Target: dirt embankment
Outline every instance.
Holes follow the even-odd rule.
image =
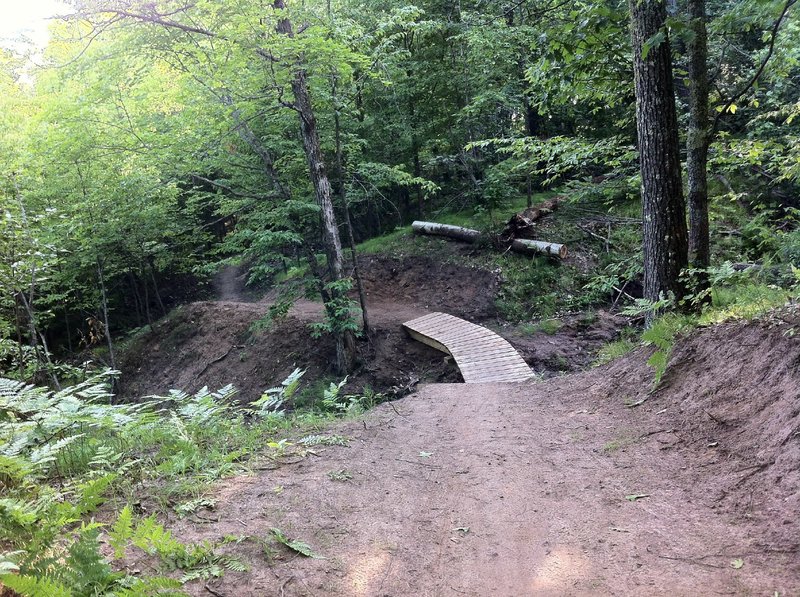
[[[265,389],[281,381],[296,367],[307,370],[306,379],[319,379],[333,374],[335,348],[330,337],[315,338],[308,325],[323,318],[321,304],[300,300],[285,319],[270,322],[266,318],[271,301],[251,302],[241,289],[241,273],[230,267],[222,272],[217,285],[222,297],[235,300],[201,301],[184,306],[135,339],[123,358],[121,392],[127,398],[163,393],[172,388],[194,391],[205,385],[214,389],[230,383],[238,388],[242,401],[257,399]],[[391,258],[375,256],[362,258],[362,269],[373,333],[359,342],[361,366],[351,377],[351,392],[369,386],[378,391],[407,393],[420,381],[460,381],[458,370],[444,355],[407,337],[400,327],[403,322],[429,312],[441,310],[477,321],[485,321],[495,316],[496,275],[483,270],[441,263],[426,257]]]
[[[800,593],[800,521],[798,515],[800,452],[800,343],[790,335],[798,323],[729,324],[698,332],[679,344],[660,391],[646,393],[652,378],[644,349],[603,368],[531,384],[432,384],[399,401],[378,407],[361,421],[344,423],[330,431],[350,438],[348,447],[315,448],[314,455],[223,482],[215,493],[215,521],[171,520],[180,537],[195,540],[231,535],[267,536],[271,527],[309,543],[323,559],[298,558],[278,549],[269,562],[258,543],[246,541],[231,548],[253,566],[249,574],[229,574],[211,586],[220,595],[355,596],[400,595],[484,596],[555,595],[794,595]],[[199,596],[207,590],[199,584],[190,588]]]
[[[378,392],[401,395],[413,390],[417,382],[457,382],[462,379],[453,362],[437,351],[409,338],[401,328],[402,323],[433,311],[442,311],[488,326],[506,337],[537,372],[551,374],[587,367],[599,347],[615,337],[625,320],[602,312],[588,321],[577,316],[565,318],[564,326],[549,336],[543,332],[521,333],[499,321],[494,301],[499,281],[493,272],[446,263],[424,256],[400,257],[366,256],[361,259],[361,269],[367,296],[372,333],[359,341],[360,367],[351,375],[347,391],[356,392],[367,386]],[[171,387],[191,392],[203,387],[217,388],[233,383],[243,401],[252,401],[288,375],[296,367],[307,370],[306,380],[317,380],[334,375],[335,348],[330,337],[315,338],[308,325],[323,318],[321,304],[303,300],[297,302],[287,318],[270,323],[265,319],[271,302],[267,299],[256,301],[242,289],[242,272],[233,267],[223,270],[215,283],[221,300],[196,302],[181,307],[135,339],[122,358],[121,396],[130,399],[167,392]]]

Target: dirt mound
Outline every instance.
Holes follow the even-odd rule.
[[[178,309],[148,331],[141,333],[124,352],[121,364],[123,374],[120,393],[127,400],[150,394],[162,394],[173,387],[192,392],[204,386],[217,388],[230,383],[236,386],[243,401],[256,400],[265,389],[282,380],[296,367],[307,370],[307,380],[321,380],[334,375],[335,352],[331,337],[314,338],[308,324],[323,320],[322,305],[304,300],[298,301],[286,319],[269,323],[265,319],[271,301],[252,302],[253,296],[243,291],[243,275],[240,268],[227,267],[213,281],[221,300],[196,302]],[[350,377],[346,391],[357,392],[368,386],[377,391],[404,395],[420,381],[456,382],[462,379],[455,365],[442,354],[409,338],[400,328],[403,322],[439,309],[473,320],[484,320],[495,315],[494,297],[498,280],[492,272],[442,263],[426,257],[410,256],[397,259],[369,255],[361,259],[361,269],[367,296],[372,335],[359,341],[360,367]]]
[[[646,400],[637,410],[649,413],[664,431],[659,437],[664,451],[680,449],[696,460],[691,480],[698,488],[696,499],[717,510],[736,516],[740,523],[755,522],[767,531],[760,536],[760,548],[796,553],[800,546],[800,444],[800,344],[794,334],[800,332],[800,318],[789,313],[759,322],[726,324],[695,332],[676,346],[660,388],[650,397],[646,392],[652,381],[652,373],[645,363],[648,353],[639,353],[610,365],[605,379],[591,390],[594,397],[615,397],[630,403]]]
[[[305,302],[299,303],[296,314],[271,324],[264,323],[269,304],[216,301],[192,303],[174,311],[168,318],[158,323],[152,332],[143,332],[126,351],[122,366],[121,395],[128,399],[165,392],[173,387],[193,392],[204,386],[215,389],[231,383],[239,390],[239,398],[246,403],[259,398],[264,390],[277,384],[297,367],[307,371],[305,380],[322,381],[334,375],[335,349],[331,336],[314,338],[308,323],[321,319],[321,305]],[[359,341],[359,349],[363,366],[352,375],[346,391],[357,392],[367,386],[380,391],[407,393],[420,381],[458,381],[460,377],[455,367],[446,361],[441,353],[407,337],[396,323],[389,325],[378,322],[370,338]]]
[[[565,316],[556,321],[557,329],[547,329],[546,325],[532,326],[533,330],[526,334],[524,326],[511,329],[496,330],[513,345],[532,369],[546,378],[567,372],[579,371],[587,368],[595,361],[598,350],[604,345],[618,338],[621,329],[630,323],[628,319],[604,310],[599,310],[593,313]]]
[[[351,439],[347,447],[316,448],[313,457],[274,462],[255,474],[224,481],[217,490],[214,521],[172,520],[177,534],[187,540],[213,539],[225,535],[267,536],[273,526],[310,544],[324,559],[296,558],[278,548],[267,565],[259,542],[246,542],[232,548],[253,566],[248,575],[227,575],[211,588],[224,595],[557,595],[796,594],[800,587],[798,496],[799,346],[788,334],[790,325],[730,324],[699,332],[679,344],[661,390],[652,395],[638,389],[653,381],[642,350],[606,367],[532,384],[429,385],[403,400],[380,406],[360,421],[346,422],[331,431]],[[199,596],[207,589],[199,585],[190,588]],[[638,407],[629,408],[630,401],[645,399]]]
[[[497,310],[494,301],[499,281],[497,275],[489,271],[446,263],[425,256],[407,256],[399,259],[375,255],[360,258],[361,273],[368,299],[379,304],[385,302],[404,303],[429,311],[442,311],[472,321],[485,320],[496,316]]]

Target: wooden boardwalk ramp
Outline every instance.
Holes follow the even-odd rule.
[[[532,378],[534,374],[514,348],[505,340],[490,330],[446,313],[435,312],[407,322],[402,325],[412,337],[417,340],[453,356],[466,383],[485,383],[522,382]]]

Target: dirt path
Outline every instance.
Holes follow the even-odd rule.
[[[176,532],[184,539],[217,538],[225,534],[266,536],[272,526],[309,543],[325,560],[284,556],[268,566],[259,550],[244,543],[237,547],[254,568],[246,575],[229,574],[212,587],[221,595],[461,596],[598,595],[796,594],[800,587],[800,565],[795,554],[768,553],[747,519],[715,510],[715,502],[696,474],[700,461],[687,451],[667,449],[675,444],[654,410],[644,417],[615,400],[597,400],[590,390],[602,377],[583,374],[530,385],[433,384],[396,403],[381,405],[362,422],[345,424],[337,431],[351,438],[350,447],[325,447],[298,463],[225,482],[217,496],[219,523],[198,525],[177,521]],[[331,471],[345,471],[348,481],[331,481]],[[643,494],[648,496],[631,502],[626,496]],[[195,594],[208,595],[200,585]],[[742,568],[731,566],[739,558]]]

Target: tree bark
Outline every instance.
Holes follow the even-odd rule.
[[[516,239],[512,241],[511,249],[517,252],[530,254],[535,253],[545,254],[565,259],[568,253],[567,247],[563,244],[553,243],[542,241],[527,239]]]
[[[631,34],[634,57],[634,77],[636,97],[636,114],[643,212],[644,298],[655,303],[663,295],[673,294],[679,300],[684,291],[678,277],[688,261],[688,246],[685,203],[682,192],[678,131],[669,40],[665,24],[666,10],[662,0],[629,0],[631,16]],[[657,34],[663,34],[663,40],[657,44],[651,44]],[[649,51],[642,50],[650,44]]]
[[[316,121],[310,96],[305,68],[295,63],[291,86],[294,98],[294,108],[299,115],[301,135],[317,203],[320,209],[323,241],[325,249],[330,277],[334,282],[343,279],[343,256],[340,238],[332,200],[332,190],[324,160]],[[337,368],[340,373],[349,373],[354,368],[356,353],[355,337],[352,331],[346,330],[336,334]],[[288,18],[280,18],[276,28],[277,32],[290,37],[294,37],[291,22]],[[274,0],[273,7],[277,10],[282,10],[286,7],[284,0]],[[342,298],[332,293],[332,300]]]
[[[97,262],[97,271],[101,292],[101,304],[103,315],[104,334],[109,350],[109,360],[111,369],[115,370],[117,369],[113,343],[109,327],[109,313],[103,266],[99,259]]]
[[[689,262],[693,268],[707,268],[710,264],[710,250],[708,200],[707,162],[710,139],[709,106],[709,85],[707,59],[708,54],[707,45],[706,14],[705,0],[689,0],[688,7],[692,34],[688,40],[689,116],[687,143],[687,166],[689,222]]]
[[[341,125],[337,103],[337,79],[335,74],[332,78],[332,95],[334,103],[335,147],[336,173],[338,180],[338,191],[341,207],[344,213],[348,236],[348,242],[351,255],[353,271],[362,314],[363,333],[368,335],[370,330],[367,306],[366,295],[360,274],[351,217],[346,195],[345,175],[343,151],[341,140]]]
[[[430,235],[443,236],[466,242],[476,242],[482,237],[481,233],[476,230],[450,225],[428,222],[415,221],[412,225],[412,230],[417,233]],[[520,253],[529,254],[538,253],[551,255],[563,259],[567,257],[568,251],[566,245],[531,239],[500,239],[503,243],[508,245],[509,249]]]
[[[422,234],[444,236],[467,242],[475,242],[480,238],[481,234],[478,230],[476,230],[450,225],[431,222],[416,221],[412,223],[412,231]]]

